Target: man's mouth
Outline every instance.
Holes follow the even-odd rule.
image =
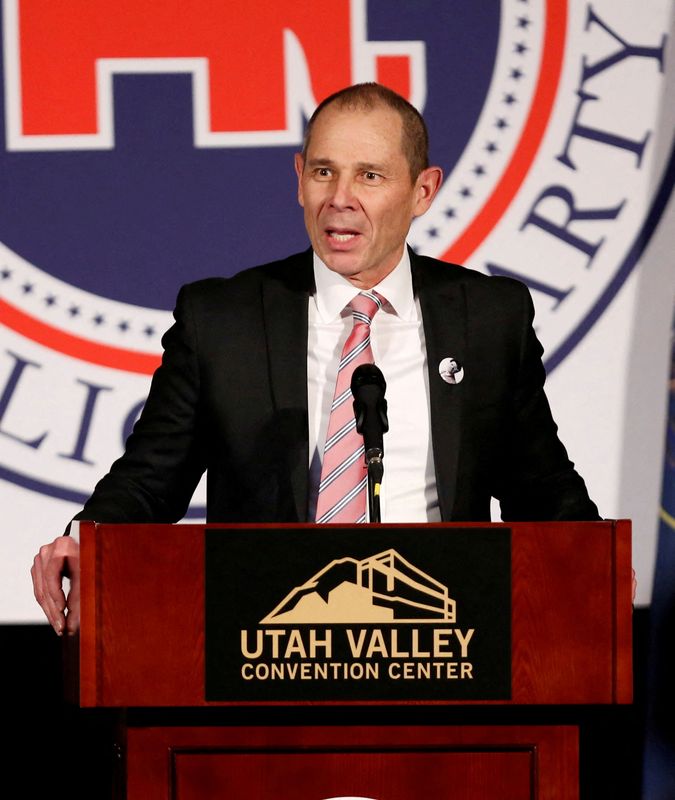
[[[345,243],[350,241],[359,235],[359,232],[351,229],[340,229],[328,228],[326,231],[327,236],[332,240],[338,243]]]

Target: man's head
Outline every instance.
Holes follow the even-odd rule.
[[[362,83],[347,87],[327,97],[318,105],[307,124],[304,136],[302,155],[306,156],[315,122],[325,108],[333,106],[342,110],[350,110],[371,111],[378,107],[390,108],[400,116],[402,125],[401,147],[409,165],[411,180],[415,181],[420,172],[428,167],[428,146],[429,140],[427,126],[422,116],[413,105],[391,89],[376,83]]]
[[[298,198],[304,209],[305,223],[314,250],[329,268],[347,278],[359,288],[370,288],[384,278],[400,260],[410,223],[428,209],[440,185],[442,174],[440,168],[427,166],[427,128],[418,112],[405,100],[394,92],[376,84],[359,84],[332,95],[319,105],[308,124],[303,152],[296,156],[296,171],[299,179]]]

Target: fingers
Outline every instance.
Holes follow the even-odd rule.
[[[72,628],[79,623],[79,548],[77,543],[69,537],[59,537],[50,544],[42,546],[35,557],[31,571],[35,598],[43,610],[50,624],[58,635],[62,635],[67,626],[66,609],[68,605],[62,585],[63,576],[67,569],[69,575],[77,575],[78,588],[76,602],[76,613],[69,628]]]
[[[70,580],[70,589],[67,599],[67,607],[66,628],[68,635],[73,635],[78,631],[80,622],[80,580],[79,557],[79,549],[77,555],[70,556],[68,559]]]
[[[65,616],[64,612],[66,605],[65,595],[59,581],[57,589],[50,585],[45,574],[46,567],[52,559],[52,551],[53,545],[44,545],[35,557],[31,571],[35,598],[43,610],[49,622],[57,634],[61,635],[65,626]]]

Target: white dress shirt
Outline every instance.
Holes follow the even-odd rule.
[[[388,408],[389,431],[384,434],[384,474],[380,499],[381,522],[431,522],[440,520],[430,428],[429,389],[425,340],[419,303],[413,294],[410,262],[407,247],[399,264],[383,281],[373,288],[387,301],[376,314],[371,325],[371,344],[375,362],[385,377]],[[316,293],[310,297],[308,319],[308,390],[310,473],[309,520],[314,519],[324,444],[339,362],[343,346],[353,326],[351,311],[346,306],[359,291],[349,281],[331,270],[314,253],[314,270]]]

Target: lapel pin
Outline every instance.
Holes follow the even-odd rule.
[[[452,384],[458,384],[464,379],[464,370],[460,363],[453,357],[446,357],[439,363],[439,374],[445,382]]]

